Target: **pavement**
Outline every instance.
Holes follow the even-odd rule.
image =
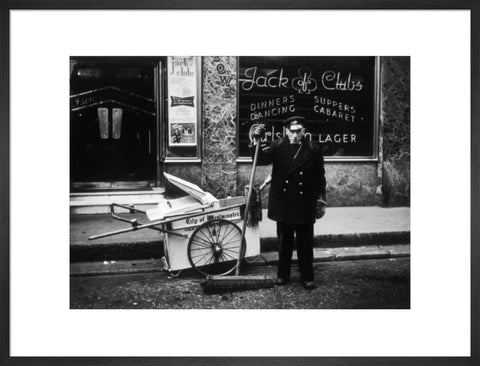
[[[371,206],[369,207],[329,207],[325,216],[314,224],[314,248],[315,261],[324,261],[406,257],[410,256],[410,207],[386,207]],[[70,258],[72,275],[123,273],[134,271],[144,271],[149,272],[163,269],[161,258],[164,256],[162,235],[158,231],[145,229],[90,241],[90,236],[131,227],[130,224],[113,219],[110,215],[72,215],[70,223]],[[277,253],[276,224],[267,218],[267,212],[263,209],[263,219],[260,223],[260,255],[253,264],[275,263],[278,259]],[[122,214],[129,219],[137,218],[139,223],[149,223],[145,216]]]

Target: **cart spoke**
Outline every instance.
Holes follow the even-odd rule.
[[[234,227],[233,225],[232,228],[223,236],[221,241],[223,242],[223,241],[232,231],[236,229],[235,225]],[[227,231],[226,229],[225,231]]]
[[[222,252],[220,256],[220,257],[224,263],[225,261],[226,263],[227,259],[224,252]]]
[[[202,247],[198,246],[200,247],[193,247],[193,246],[192,244],[191,251],[197,251],[197,254],[200,250],[200,252],[203,251],[211,252],[214,249],[211,247],[205,247],[207,246]]]
[[[234,240],[236,241],[231,241],[227,243],[226,242],[223,246],[224,249],[231,248],[240,247],[241,245],[241,244],[240,240]]]
[[[206,227],[202,227],[204,228],[200,228],[199,233],[201,233],[207,240],[211,240],[212,238],[211,234],[210,233],[210,228]]]
[[[195,236],[194,239],[196,241],[204,244],[205,245],[211,246],[213,243],[202,238],[198,236]]]
[[[216,242],[219,242],[219,238],[221,230],[221,224],[214,222],[214,233],[216,240]]]
[[[238,259],[232,256],[227,253],[222,253],[222,258],[224,258],[224,262],[235,261]]]
[[[213,249],[210,247],[206,247],[207,246],[203,247],[197,247],[193,248],[192,246],[191,250],[194,251],[210,251]]]
[[[215,257],[213,254],[210,258],[204,265],[208,265],[213,263],[216,257]]]
[[[241,234],[237,232],[237,233],[230,238],[229,238],[228,242],[226,239],[224,242],[225,244],[224,245],[230,244],[231,243],[235,243],[236,241],[240,242],[240,239],[236,240],[233,240],[237,237],[240,237],[241,239]]]
[[[201,263],[199,262],[203,259],[208,255],[210,254],[208,253],[207,253],[202,256],[201,257],[198,261],[195,262],[195,264]]]
[[[236,247],[232,248],[225,248],[222,250],[226,253],[233,253],[234,256],[237,257],[239,252],[240,252],[240,247]]]
[[[219,234],[218,239],[218,240],[221,244],[222,240],[223,239],[221,239],[225,232],[228,230],[227,225],[223,224],[225,225],[221,225],[221,227],[218,234]],[[223,229],[223,234],[222,231],[222,227]]]
[[[226,255],[224,256],[227,257],[231,258],[231,260],[236,260],[238,259],[233,256],[225,252],[222,253]]]
[[[209,247],[199,247],[197,248],[191,248],[191,251],[208,250],[209,251],[212,249]]]
[[[213,236],[216,241],[218,241],[218,225],[214,220],[213,223],[213,227],[212,232],[211,230]]]
[[[192,242],[197,241],[198,241],[204,245],[210,247],[214,244],[213,243],[205,240],[205,239],[197,237],[196,235]]]
[[[210,238],[212,241],[213,242],[215,242],[215,239],[213,235],[214,235],[210,229],[210,228],[207,227],[206,229],[208,233]]]
[[[231,252],[233,253],[224,252],[226,256],[227,256],[233,260],[238,260],[239,254],[238,252]]]
[[[200,230],[196,233],[199,235],[201,234],[206,242],[212,243],[210,242],[213,242],[209,240],[213,239],[211,237],[209,238],[203,231],[203,229]],[[207,230],[208,232],[208,229]]]
[[[197,255],[192,256],[192,259],[202,257],[202,258],[210,254],[209,252],[205,253],[201,253]]]
[[[231,249],[233,248],[224,248],[223,251],[225,252],[229,251],[228,252],[238,253],[239,251],[239,247],[234,247],[236,248]]]
[[[234,259],[238,259],[239,253],[239,251],[225,251],[224,253],[229,256],[233,257]]]
[[[210,235],[213,241],[216,241],[216,235],[217,229],[216,231],[216,226],[215,222],[212,222],[212,227],[208,229]]]

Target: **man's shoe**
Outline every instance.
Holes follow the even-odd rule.
[[[289,280],[284,278],[279,278],[281,277],[277,278],[276,277],[275,284],[279,286],[283,286],[287,284],[288,284]]]
[[[304,289],[308,290],[312,290],[316,288],[317,287],[315,283],[316,282],[310,281],[302,281],[302,285],[304,288]]]

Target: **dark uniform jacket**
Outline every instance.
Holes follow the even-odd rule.
[[[262,165],[272,164],[272,177],[268,203],[268,217],[276,221],[291,224],[306,224],[315,222],[315,215],[316,199],[321,198],[325,199],[326,182],[324,168],[324,160],[321,148],[318,144],[310,142],[303,137],[300,151],[295,159],[288,138],[284,138],[273,141],[269,147],[260,147],[257,164]],[[255,151],[255,146],[250,146],[252,157]]]

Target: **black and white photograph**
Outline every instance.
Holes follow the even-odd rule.
[[[114,4],[104,0],[89,2],[12,0],[0,8],[0,223],[1,254],[0,307],[0,365],[259,365],[473,365],[479,363],[479,224],[479,112],[479,7],[474,0],[391,3],[387,1],[318,1],[201,2],[150,0]]]
[[[70,308],[77,309],[410,309],[410,56],[361,56],[240,56],[70,57],[70,261]],[[196,149],[182,148],[191,136]],[[199,103],[182,100],[191,94]],[[196,125],[199,129],[200,143],[196,145]],[[191,123],[177,122],[190,119]]]

